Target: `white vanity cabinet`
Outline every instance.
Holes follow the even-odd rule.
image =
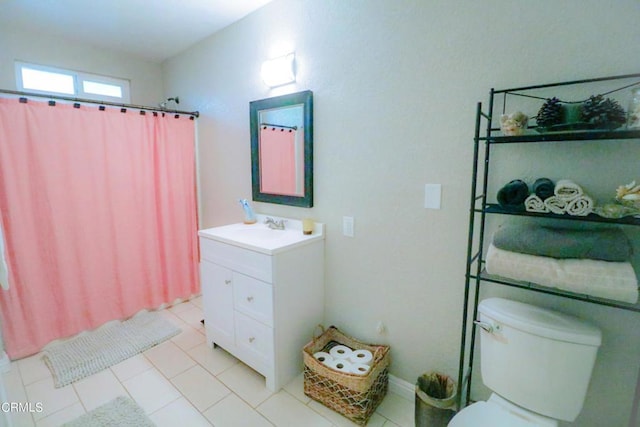
[[[229,227],[235,227],[251,235],[253,230],[263,229],[261,224],[252,228],[243,224],[200,230],[200,260],[201,286],[207,343],[211,346],[218,345],[264,376],[269,389],[276,391],[296,377],[303,369],[302,348],[311,339],[315,327],[323,321],[324,291],[324,246],[323,233],[302,238],[302,232],[294,229],[287,232],[301,235],[294,244],[280,238],[282,245],[273,244],[269,246],[262,241],[250,241],[242,232],[239,242],[225,233]]]

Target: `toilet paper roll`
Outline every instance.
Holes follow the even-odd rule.
[[[351,368],[352,370],[352,365],[345,359],[333,359],[333,360],[327,363],[326,366],[330,367],[330,368],[341,372],[348,373],[352,373]]]
[[[351,365],[351,370],[350,372],[355,374],[362,375],[366,375],[369,371],[371,368],[369,365],[360,363],[355,363]]]
[[[348,359],[349,357],[352,353],[352,349],[344,345],[337,345],[332,348],[331,349],[329,353],[335,359]]]
[[[317,352],[313,354],[313,357],[317,360],[326,365],[329,362],[334,360],[334,359],[329,353],[323,352]]]
[[[369,350],[362,349],[353,351],[349,357],[349,360],[353,363],[369,364],[371,363],[373,359],[373,355]]]

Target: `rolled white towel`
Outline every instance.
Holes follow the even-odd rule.
[[[572,200],[579,196],[583,195],[583,190],[579,185],[572,181],[567,179],[563,179],[558,181],[555,186],[554,193],[557,198],[567,201]]]
[[[556,196],[552,196],[544,200],[544,204],[548,209],[549,211],[555,214],[561,215],[566,213],[567,201],[563,200]]]
[[[566,211],[569,215],[578,216],[586,216],[590,214],[593,210],[594,205],[593,201],[590,197],[586,195],[582,195],[568,202],[566,206]]]
[[[545,204],[543,200],[538,196],[532,193],[524,202],[526,211],[531,212],[544,213],[548,213],[550,210]]]

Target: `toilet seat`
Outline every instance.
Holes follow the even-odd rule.
[[[493,393],[491,397],[487,402],[482,401],[477,402],[461,410],[451,421],[447,427],[558,427],[557,421],[525,410],[509,402]]]

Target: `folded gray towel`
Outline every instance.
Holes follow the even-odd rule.
[[[624,262],[629,261],[632,255],[632,249],[627,237],[621,230],[614,228],[583,230],[556,228],[534,225],[503,225],[494,233],[493,243],[497,248],[508,251],[555,258],[575,258],[599,260],[617,262]]]

